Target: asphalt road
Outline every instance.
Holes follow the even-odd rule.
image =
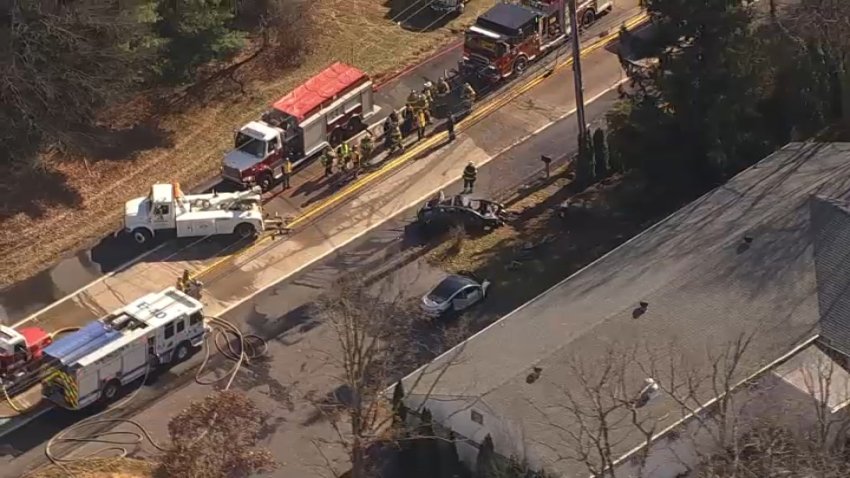
[[[283,281],[229,312],[225,318],[250,333],[255,333],[270,341],[271,360],[240,374],[235,386],[249,392],[275,418],[266,438],[277,458],[286,464],[276,476],[309,476],[315,451],[310,440],[327,433],[326,424],[309,422],[309,412],[296,397],[311,393],[326,393],[332,386],[325,377],[317,381],[293,376],[315,365],[315,348],[333,339],[323,325],[314,321],[309,312],[311,303],[343,273],[367,274],[385,270],[390,272],[372,287],[378,293],[400,294],[410,298],[420,297],[445,274],[421,260],[424,249],[415,227],[409,227],[416,213],[414,208],[389,221],[377,229],[311,267]],[[538,158],[543,154],[556,158],[554,167],[564,163],[566,157],[575,149],[574,140],[577,131],[574,115],[558,121],[529,140],[507,151],[480,169],[475,193],[484,197],[504,198],[522,186],[533,186],[542,175],[542,164]],[[209,388],[194,384],[194,367],[198,365],[199,357],[159,377],[141,391],[127,407],[116,412],[118,416],[135,417],[148,425],[159,439],[165,439],[165,424],[170,415],[190,400],[209,392]],[[27,469],[44,463],[43,446],[51,436],[86,416],[57,410],[51,412],[0,440],[4,476],[16,476]],[[466,313],[476,329],[480,329],[519,305],[496,293],[482,304]],[[587,119],[598,122],[617,97],[612,91],[588,106]],[[446,190],[447,195],[460,190],[456,183]],[[312,378],[323,374],[313,370]]]

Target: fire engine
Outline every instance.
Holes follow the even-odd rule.
[[[154,184],[148,196],[129,200],[125,205],[124,228],[138,244],[144,244],[151,241],[157,233],[167,232],[176,233],[177,237],[199,237],[223,234],[235,234],[242,238],[254,237],[263,231],[265,227],[261,203],[262,198],[259,189],[227,193],[214,192],[209,194],[183,195],[178,184]]]
[[[52,343],[52,336],[39,327],[27,327],[17,330],[7,326],[0,325],[0,384],[7,389],[7,393],[13,393],[12,388],[24,377],[31,373],[40,362],[44,348]]]
[[[284,159],[289,158],[295,167],[320,153],[327,145],[336,146],[364,129],[367,122],[377,111],[373,101],[373,83],[367,75],[360,70],[342,63],[335,63],[273,104],[271,109],[262,116],[262,121],[251,121],[236,132],[234,149],[226,154],[223,161],[222,174],[223,178],[241,185],[259,185],[265,192],[282,176]]]
[[[185,360],[201,346],[208,330],[203,319],[203,304],[173,287],[160,292],[146,295],[111,314],[90,323],[74,333],[58,339],[44,349],[44,362],[43,397],[65,409],[78,410],[98,401],[108,402],[118,397],[121,387],[142,377],[159,366],[169,365]]]
[[[476,78],[489,82],[496,82],[524,72],[530,64],[564,43],[572,32],[564,12],[565,5],[563,0],[522,0],[521,4],[499,3],[479,17],[465,32],[463,58],[460,65],[460,72],[467,77]],[[576,16],[582,26],[586,27],[593,23],[599,15],[612,9],[614,3],[610,0],[586,0],[579,2]]]

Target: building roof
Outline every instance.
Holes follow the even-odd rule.
[[[850,356],[850,210],[846,202],[823,199],[812,202],[811,213],[813,228],[815,232],[814,241],[815,259],[821,318],[821,340],[829,346],[845,354]]]
[[[326,102],[333,101],[351,87],[368,79],[367,75],[363,71],[343,63],[337,62],[322,71],[273,104],[273,108],[296,118],[299,123],[323,107]]]
[[[740,361],[736,377],[747,377],[818,333],[819,310],[809,208],[813,195],[846,200],[850,186],[850,144],[790,144],[627,242],[406,378],[410,402],[423,399],[415,393],[430,390],[429,395],[458,400],[466,407],[481,407],[497,415],[512,438],[493,436],[498,452],[505,454],[521,453],[532,462],[567,477],[589,474],[581,463],[566,458],[575,450],[569,431],[577,431],[577,422],[564,407],[568,393],[582,402],[580,370],[597,375],[611,356],[635,354],[641,364],[651,357],[671,357],[688,369],[706,370],[707,353],[745,336],[753,337]],[[659,431],[683,418],[683,410],[661,393],[640,410],[643,418],[653,417]],[[642,437],[632,426],[611,431],[617,457],[644,443]],[[638,390],[649,373],[631,363],[624,364],[623,385]],[[704,402],[715,397],[711,390],[702,389],[699,398]],[[817,220],[814,227],[832,227],[838,222]],[[533,366],[542,369],[536,380],[528,380]],[[643,314],[635,313],[641,300],[649,304]],[[523,442],[521,451],[510,448],[510,440]],[[655,379],[666,380],[665,372],[657,371]],[[741,240],[746,234],[754,239],[749,245]],[[435,419],[447,420],[435,412]]]

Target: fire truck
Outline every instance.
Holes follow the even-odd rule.
[[[367,75],[360,70],[342,63],[335,63],[274,103],[271,109],[262,116],[262,121],[251,121],[236,132],[234,149],[226,154],[223,161],[222,174],[224,179],[245,186],[258,184],[265,192],[282,176],[284,159],[289,158],[295,167],[315,156],[329,145],[334,147],[363,130],[369,119],[378,111],[373,101],[373,83]]]
[[[144,376],[156,368],[185,360],[201,346],[208,330],[203,319],[203,304],[173,287],[158,293],[149,294],[106,316],[90,323],[74,333],[58,339],[43,350],[44,361],[43,397],[65,409],[78,410],[96,402],[109,402],[117,397],[122,387]]]
[[[564,11],[565,5],[563,0],[522,0],[521,3],[499,3],[483,14],[465,32],[463,57],[459,68],[462,76],[492,83],[522,74],[531,63],[563,44],[572,32]],[[585,0],[579,2],[576,16],[583,28],[593,23],[597,17],[613,8],[613,0]]]
[[[0,325],[0,384],[5,388],[7,393],[13,394],[15,386],[19,384],[21,379],[31,374],[37,367],[40,362],[44,348],[50,345],[53,340],[51,335],[39,327],[24,327],[19,330],[6,326]]]
[[[262,196],[258,189],[226,193],[215,192],[208,194],[183,195],[178,184],[173,184],[154,184],[148,196],[128,200],[125,205],[124,228],[139,245],[149,243],[155,235],[165,232],[175,233],[177,237],[199,237],[226,234],[235,234],[241,238],[255,237],[266,228],[261,205]]]

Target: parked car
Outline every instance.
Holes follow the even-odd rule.
[[[468,231],[479,231],[488,232],[504,224],[504,207],[499,203],[483,199],[474,199],[466,195],[458,195],[448,198],[441,194],[431,199],[417,212],[418,223],[430,232],[437,232],[444,231],[456,226],[462,226]]]
[[[461,275],[454,274],[446,277],[433,289],[422,297],[421,306],[426,315],[433,317],[439,317],[451,312],[461,312],[484,299],[490,284],[487,280],[480,281]]]

